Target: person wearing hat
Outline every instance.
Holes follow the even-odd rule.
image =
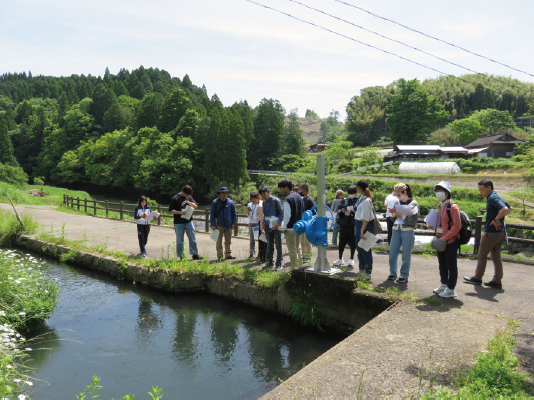
[[[210,212],[210,225],[212,230],[219,229],[219,235],[216,243],[217,259],[220,260],[223,258],[223,253],[222,240],[224,235],[225,244],[224,253],[226,259],[236,259],[231,254],[231,245],[232,231],[235,227],[237,223],[237,214],[235,204],[228,196],[229,191],[227,187],[221,187],[217,193],[220,196],[212,201]]]
[[[355,239],[357,244],[361,240],[366,240],[364,234],[367,232],[373,233],[373,225],[372,221],[374,217],[372,201],[373,196],[370,191],[369,186],[366,180],[361,180],[355,183],[355,184],[359,198],[356,204],[355,221]],[[357,247],[359,266],[359,273],[370,278],[372,272],[373,264],[372,249],[366,251],[359,246]]]
[[[344,191],[342,189],[338,189],[336,193],[336,197],[335,198],[332,202],[330,208],[332,212],[332,213],[336,214],[338,210],[340,205],[344,199],[345,197]],[[340,228],[339,223],[338,225],[336,219],[334,222],[333,228],[332,245],[337,248],[337,243],[338,235]]]
[[[434,188],[436,198],[441,202],[438,213],[438,222],[436,227],[430,225],[428,229],[435,229],[437,237],[447,241],[447,245],[445,251],[437,253],[441,285],[432,291],[443,298],[452,298],[457,296],[455,289],[457,282],[458,275],[457,260],[457,255],[459,247],[459,234],[461,227],[461,220],[460,209],[456,203],[447,204],[451,202],[451,186],[449,182],[445,181],[440,181]],[[450,209],[450,215],[447,209],[448,206]]]
[[[415,237],[415,228],[419,218],[419,208],[417,202],[412,199],[411,187],[407,184],[401,183],[397,183],[394,188],[393,194],[400,202],[387,210],[391,213],[390,219],[394,222],[392,229],[392,234],[389,252],[390,275],[388,276],[388,280],[397,280],[398,258],[402,246],[402,263],[399,277],[396,283],[407,284],[411,265],[411,255],[413,248]],[[409,206],[412,214],[404,215],[396,211],[397,205]]]

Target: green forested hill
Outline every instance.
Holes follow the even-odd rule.
[[[236,188],[248,179],[246,167],[267,169],[273,161],[287,154],[302,155],[304,142],[294,112],[288,115],[280,103],[272,99],[264,99],[253,109],[245,101],[225,107],[216,95],[209,98],[205,87],[194,85],[186,74],[183,78],[171,77],[167,71],[141,67],[130,72],[124,68],[115,75],[106,70],[103,77],[72,75],[68,77],[34,76],[30,73],[8,73],[0,77],[0,162],[22,167],[30,177],[41,177],[48,183],[55,185],[67,183],[88,183],[123,188],[138,188],[149,194],[173,194],[184,184],[191,184],[199,195],[206,194],[222,184]]]
[[[421,86],[430,94],[436,97],[452,117],[463,117],[474,111],[489,108],[495,108],[502,111],[506,110],[515,118],[521,117],[526,113],[534,113],[534,84],[522,82],[508,77],[496,76],[492,79],[476,74],[462,76],[458,79],[454,77],[444,76],[434,79],[428,79],[422,82]],[[373,140],[383,136],[387,130],[385,122],[387,108],[390,102],[390,95],[398,92],[398,80],[384,87],[368,87],[361,90],[359,96],[354,96],[347,105],[347,114],[346,127],[349,132],[369,132],[368,139]]]

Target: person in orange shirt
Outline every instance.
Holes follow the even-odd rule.
[[[447,241],[447,245],[445,251],[441,252],[437,252],[441,284],[438,288],[434,289],[433,292],[444,298],[451,298],[457,296],[455,289],[458,277],[457,259],[457,255],[459,247],[459,232],[461,228],[461,222],[460,209],[456,204],[451,202],[451,185],[446,181],[442,181],[433,187],[437,199],[441,201],[438,213],[438,222],[437,227],[429,226],[430,229],[436,229],[436,236]]]

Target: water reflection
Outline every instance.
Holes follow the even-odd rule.
[[[50,271],[53,276],[59,278],[63,289],[63,297],[43,332],[48,344],[47,349],[34,352],[30,366],[35,368],[36,378],[46,379],[48,383],[36,382],[32,396],[41,399],[71,398],[89,384],[93,374],[102,377],[101,398],[118,398],[134,391],[140,397],[153,386],[162,387],[167,398],[257,398],[279,384],[279,378],[285,379],[339,341],[339,337],[331,338],[294,325],[288,319],[206,294],[192,295],[171,295],[113,280],[108,276],[97,272],[51,264]]]

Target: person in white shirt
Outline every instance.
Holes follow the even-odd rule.
[[[387,232],[388,232],[387,241],[388,245],[392,244],[391,243],[392,231],[394,221],[390,219],[391,215],[393,214],[388,210],[392,208],[397,204],[399,204],[399,200],[397,196],[393,193],[391,193],[391,194],[387,196],[384,203],[384,207],[386,208],[386,212]]]
[[[373,221],[374,217],[372,201],[373,197],[369,189],[369,186],[366,180],[361,180],[354,184],[357,189],[357,193],[359,197],[356,205],[355,220],[355,230],[356,244],[361,240],[366,240],[365,235],[366,232],[373,233]],[[357,249],[359,265],[359,273],[370,278],[372,271],[373,264],[372,249],[366,251],[357,245]]]
[[[254,235],[254,227],[259,231],[259,219],[257,214],[258,208],[260,201],[260,197],[257,191],[252,191],[250,194],[250,201],[247,206],[247,215],[249,219],[248,230],[249,230],[250,250],[250,254],[249,258],[253,258],[255,255],[255,245],[256,241]]]

